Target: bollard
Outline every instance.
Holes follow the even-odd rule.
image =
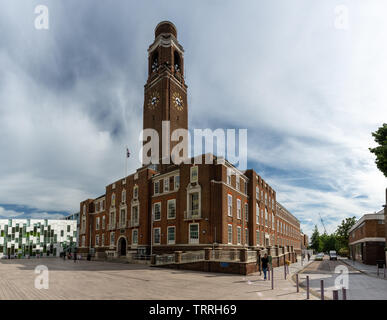
[[[379,276],[379,265],[377,263],[377,276]]]
[[[338,300],[338,290],[333,290],[333,300]]]
[[[307,298],[309,301],[310,296],[309,289],[309,276],[306,276],[307,286]]]
[[[320,280],[321,294],[321,300],[324,300],[324,280]]]
[[[271,272],[271,281],[272,291],[274,288],[274,270],[272,267]]]
[[[344,287],[342,287],[342,300],[347,300],[347,293],[346,295],[347,289]]]
[[[296,285],[297,291],[296,291],[298,294],[299,290],[299,276],[300,275],[296,274]]]
[[[270,265],[268,265],[267,268],[267,276],[268,280],[272,279],[270,277]]]
[[[384,274],[383,277],[386,278],[386,264],[384,264],[384,272],[383,270]]]
[[[286,262],[284,262],[284,277],[285,281],[287,277],[286,268]]]

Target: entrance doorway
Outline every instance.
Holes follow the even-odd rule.
[[[126,239],[123,237],[122,236],[119,240],[118,247],[118,254],[121,256],[126,256],[127,246]]]

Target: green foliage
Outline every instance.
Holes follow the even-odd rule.
[[[349,231],[352,226],[356,223],[356,217],[352,217],[350,218],[346,218],[346,219],[342,221],[341,225],[339,225],[336,231],[336,235],[338,244],[338,249],[343,248],[349,250]]]
[[[349,252],[349,247],[348,243],[349,237],[349,231],[352,226],[356,223],[356,218],[354,217],[344,219],[341,223],[337,228],[335,233],[329,234],[325,233],[320,235],[316,225],[311,238],[311,243],[310,248],[315,250],[317,252],[328,252],[333,250],[337,251],[339,255],[348,256]]]
[[[377,167],[387,178],[387,125],[385,122],[382,127],[380,127],[377,131],[372,133],[372,135],[374,138],[375,142],[379,144],[380,145],[374,148],[369,148],[370,152],[375,154],[376,158],[375,162],[377,166]]]
[[[311,237],[311,241],[310,248],[316,251],[319,251],[320,249],[320,236],[319,232],[317,228],[317,226],[316,224],[313,233]]]

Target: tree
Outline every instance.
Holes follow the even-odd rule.
[[[313,233],[311,237],[311,243],[310,248],[314,249],[317,253],[320,249],[320,235],[316,224]]]
[[[380,127],[377,131],[372,133],[372,135],[374,138],[375,142],[379,144],[380,145],[374,148],[369,148],[370,152],[375,154],[376,158],[375,162],[377,166],[377,167],[387,178],[387,125],[385,122],[382,127]]]
[[[337,243],[336,236],[333,234],[327,235],[329,234],[324,233],[324,234],[320,236],[320,250],[318,251],[324,252],[328,252],[332,250],[336,250],[337,248]]]
[[[349,231],[352,226],[356,223],[356,217],[350,217],[352,218],[347,218],[344,220],[342,220],[341,225],[339,225],[336,231],[336,234],[338,242],[339,249],[343,248],[348,249],[349,249]]]

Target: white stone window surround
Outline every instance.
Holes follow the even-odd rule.
[[[188,214],[190,214],[192,209],[191,208],[190,199],[190,195],[193,193],[197,192],[198,194],[198,214],[196,214],[200,217],[202,216],[201,211],[201,186],[198,184],[194,186],[193,186],[190,184],[189,183],[186,189],[187,193],[187,210]]]

